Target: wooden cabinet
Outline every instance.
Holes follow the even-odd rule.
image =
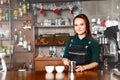
[[[42,26],[34,25],[36,26],[35,29],[35,46],[65,46],[67,40],[70,35],[69,36],[70,33],[66,30],[73,28],[71,25],[67,26],[64,25],[63,27],[63,25],[59,26]],[[51,33],[43,32],[44,31],[45,31],[46,30],[49,32]],[[60,32],[61,31],[65,31],[64,32]],[[58,41],[58,37],[59,35],[59,39]],[[45,38],[42,37],[43,35],[44,37]],[[56,31],[60,31],[58,32]]]
[[[11,27],[12,29],[11,24],[11,14],[10,5],[11,5],[9,1],[10,0],[5,0],[3,3],[3,0],[1,0],[0,3],[0,54],[4,57],[7,67],[10,62],[11,64],[11,57],[10,57],[13,52],[11,51],[13,50],[11,40]],[[1,58],[0,60],[0,67],[1,65]]]
[[[11,7],[12,11],[12,15],[10,16],[12,16],[11,21],[12,19],[11,25],[12,23],[12,39],[14,47],[14,53],[12,57],[12,62],[15,63],[21,63],[30,64],[28,63],[33,62],[34,55],[35,51],[34,40],[34,34],[33,19],[32,12],[30,10],[30,5],[29,7],[30,3],[29,4],[28,0],[12,0],[11,3],[12,3]],[[30,50],[32,51],[28,51],[28,45],[30,44],[32,49]],[[27,46],[25,47],[24,48],[24,43]],[[14,38],[17,36],[17,39]]]
[[[37,57],[34,59],[35,71],[44,71],[45,70],[45,66],[51,65],[55,66],[59,65],[63,65],[62,58],[58,58],[54,57],[56,58],[48,57]]]
[[[60,26],[51,26],[53,25],[49,26],[39,26],[41,25],[37,26],[39,25],[35,26],[35,42],[36,54],[45,55],[49,55],[49,49],[50,47],[54,47],[55,45],[56,49],[56,53],[58,56],[59,57],[60,57],[59,54],[62,48],[64,48],[66,44],[68,37],[69,39],[70,33],[68,30],[72,30],[73,27],[71,25],[69,26],[64,26],[66,25],[62,26],[64,25]],[[45,52],[45,54],[42,54],[42,52]]]
[[[7,2],[3,2],[5,3],[0,2],[0,48],[4,46],[4,47],[8,48],[11,44],[11,27],[10,14],[11,16],[10,9],[10,3],[6,1]]]

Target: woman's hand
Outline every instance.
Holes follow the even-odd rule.
[[[84,66],[79,66],[81,65],[77,66],[76,65],[75,71],[78,72],[82,72],[86,70],[86,67]]]
[[[96,62],[92,62],[92,63],[85,65],[80,66],[82,65],[80,65],[76,66],[76,67],[75,71],[77,72],[81,71],[79,72],[83,72],[83,71],[92,69],[96,68],[99,64]]]
[[[63,58],[62,60],[64,65],[65,65],[69,66],[69,62],[70,62],[67,58]]]

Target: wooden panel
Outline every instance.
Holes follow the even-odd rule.
[[[35,58],[35,71],[45,71],[45,66],[51,65],[55,66],[59,65],[63,65],[62,60],[61,58],[51,58],[41,57],[37,58],[39,57]]]
[[[32,44],[32,51],[31,52],[27,51],[27,48],[23,48],[23,46],[21,46],[15,45],[14,48],[14,53],[33,53],[34,51],[34,46]]]
[[[34,53],[15,53],[15,55],[14,53],[12,57],[13,63],[25,63],[23,62],[28,63],[30,63],[28,62],[33,61],[34,56],[33,58]]]
[[[21,1],[22,0],[10,0],[12,1],[11,3],[12,15],[13,19],[12,17],[12,24],[11,22],[12,26],[12,34],[11,32],[13,39],[16,32],[15,31],[16,28],[18,36],[18,40],[17,43],[14,44],[14,52],[12,58],[12,62],[15,63],[26,63],[26,64],[32,61],[33,63],[34,58],[33,60],[35,51],[34,41],[35,43],[34,38],[34,33],[33,35],[34,31],[33,22],[33,17],[32,12],[27,11],[27,13],[21,17],[19,15],[16,20],[16,18],[14,18],[14,10],[17,9],[17,11],[20,7],[19,5]],[[18,46],[19,39],[20,35],[20,32],[18,31],[22,31],[22,34],[21,35],[24,41],[24,35],[26,36],[25,38],[28,43],[30,41],[32,45],[32,51],[30,52],[26,51],[28,50],[22,47],[24,46]],[[28,22],[29,20],[32,24],[32,25],[30,29],[26,28],[25,29],[25,25],[29,24]],[[24,3],[20,4],[23,5],[23,4]]]

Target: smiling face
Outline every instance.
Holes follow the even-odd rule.
[[[86,36],[86,24],[84,20],[85,19],[80,18],[76,18],[74,21],[74,29],[77,34],[81,36]]]
[[[81,14],[77,15],[75,18],[74,16],[73,22],[75,34],[76,35],[80,36],[78,37],[81,38],[82,38],[86,36],[88,37],[92,37],[90,29],[90,24],[88,19],[86,15],[84,14]]]

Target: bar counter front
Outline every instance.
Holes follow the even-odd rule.
[[[32,71],[34,72],[26,71],[12,71],[4,72],[0,72],[0,80],[120,80],[120,76],[118,75],[113,74],[113,71],[109,69],[105,70],[92,70],[81,72],[73,72],[65,71],[61,73],[59,73],[55,72],[55,71],[51,73],[47,73],[46,71]]]

